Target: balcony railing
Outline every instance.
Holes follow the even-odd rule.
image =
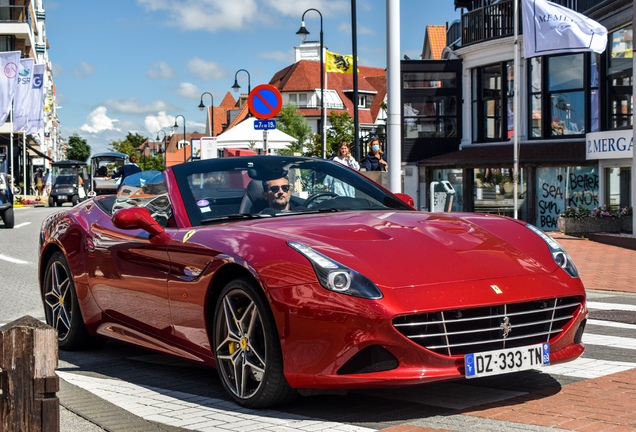
[[[28,13],[27,6],[23,5],[16,6],[14,5],[8,6],[3,4],[0,8],[0,22],[28,22]]]
[[[489,0],[473,0],[473,10],[461,15],[462,38],[461,45],[465,46],[493,39],[512,36],[514,35],[514,0],[505,0],[501,1]],[[553,2],[562,5],[578,12],[583,13],[596,6],[609,0],[553,0]],[[522,34],[522,8],[520,1],[519,8],[519,34]],[[449,38],[447,34],[447,44]]]
[[[446,32],[446,46],[452,46],[458,42],[461,41],[462,29],[460,20],[454,20],[448,28]]]
[[[291,104],[295,105],[298,109],[319,109],[321,108],[320,104],[300,104],[291,102]],[[325,102],[325,108],[330,109],[346,109],[343,103],[331,103],[327,102],[326,104]]]

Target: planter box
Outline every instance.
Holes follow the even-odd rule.
[[[576,218],[567,218],[559,217],[557,223],[558,230],[567,235],[582,235],[590,233],[621,233],[621,218],[615,217],[610,217],[596,218],[592,217]]]
[[[624,216],[620,218],[621,222],[621,232],[629,233],[633,233],[633,217],[631,216]]]

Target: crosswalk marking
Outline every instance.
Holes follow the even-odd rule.
[[[58,376],[68,382],[84,389],[144,419],[196,431],[207,431],[216,428],[225,431],[244,431],[248,430],[271,431],[289,430],[288,431],[370,432],[375,430],[366,428],[272,410],[256,411],[242,408],[231,402],[222,399],[210,398],[148,386],[142,386],[118,380],[92,377],[73,373],[57,371]]]
[[[636,325],[611,321],[591,319],[588,319],[587,323],[590,325],[594,325],[608,327],[618,328],[631,329],[635,329],[636,331]]]
[[[582,357],[573,361],[556,365],[551,365],[543,369],[546,373],[586,379],[596,378],[636,368],[636,363],[609,361]]]
[[[609,310],[635,311],[636,311],[636,305],[609,303],[592,301],[588,301],[587,304],[588,309]]]
[[[614,336],[602,335],[598,335],[590,333],[583,333],[583,343],[591,345],[598,345],[616,348],[626,349],[630,349],[632,350],[636,349],[636,338],[630,338]]]

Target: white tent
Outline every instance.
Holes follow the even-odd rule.
[[[255,130],[254,125],[255,117],[249,117],[228,131],[218,135],[217,142],[217,148],[231,148],[263,150],[263,130]],[[267,130],[268,138],[267,136],[268,149],[287,149],[290,144],[298,141],[295,138],[277,129]]]

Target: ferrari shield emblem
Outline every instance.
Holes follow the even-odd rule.
[[[187,232],[183,238],[182,242],[184,243],[188,241],[190,237],[192,237],[197,230],[191,230]]]
[[[491,285],[490,287],[492,288],[494,292],[498,294],[502,294],[502,292],[500,288],[496,285]]]

